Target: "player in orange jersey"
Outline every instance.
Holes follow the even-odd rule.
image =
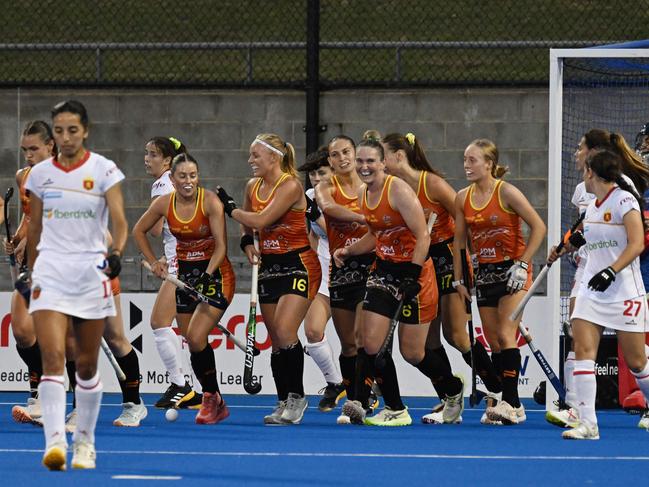
[[[460,249],[467,248],[467,235],[470,230],[472,246],[477,255],[479,266],[475,278],[477,301],[484,332],[492,350],[492,360],[500,371],[502,386],[502,400],[495,404],[489,404],[486,412],[489,422],[517,424],[526,420],[524,409],[518,398],[518,382],[521,360],[516,338],[518,321],[511,321],[509,317],[528,289],[532,278],[531,260],[541,244],[546,232],[545,224],[522,193],[512,185],[501,180],[508,168],[499,165],[497,148],[494,143],[486,139],[477,139],[470,143],[464,154],[464,170],[471,185],[459,191],[455,200],[454,280],[453,286],[463,299],[472,299],[462,276]],[[531,228],[527,245],[523,237],[521,220]]]

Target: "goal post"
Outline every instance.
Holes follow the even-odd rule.
[[[636,135],[649,120],[649,40],[584,49],[550,49],[549,101],[549,139],[548,152],[549,160],[548,183],[548,249],[557,243],[578,214],[570,202],[575,187],[582,177],[575,168],[574,153],[582,135],[592,128],[602,128],[612,132],[621,133],[632,148]],[[568,318],[568,300],[574,268],[563,258],[560,264],[549,273],[547,287],[549,309],[552,309],[551,348],[547,353],[551,364],[557,373],[563,365],[560,361],[559,352],[561,330],[559,324]],[[546,408],[552,408],[557,396],[552,388],[546,387]]]

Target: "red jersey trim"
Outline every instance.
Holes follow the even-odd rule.
[[[58,162],[58,155],[53,157],[53,165],[64,172],[68,173],[80,167],[87,162],[90,157],[91,152],[86,150],[84,155],[79,161],[72,165],[67,167],[62,165]]]
[[[612,187],[601,201],[596,200],[595,203],[596,208],[599,208],[608,198],[614,190],[618,188],[618,186],[613,186],[615,187]]]

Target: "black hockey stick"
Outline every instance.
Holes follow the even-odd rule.
[[[260,392],[262,388],[261,384],[253,374],[255,341],[256,341],[256,315],[258,292],[258,260],[252,266],[251,292],[250,296],[249,315],[247,324],[246,343],[243,380],[246,392],[250,394],[256,394]],[[258,244],[256,238],[254,241],[255,249],[258,249]]]
[[[11,242],[12,238],[11,233],[9,217],[9,202],[13,195],[14,191],[14,187],[9,187],[6,191],[4,198],[5,203],[4,208],[4,214],[5,228],[7,241]],[[16,266],[16,261],[14,251],[9,256],[10,271],[13,283],[17,280],[18,274]]]
[[[518,327],[521,334],[524,338],[537,361],[543,371],[558,394],[561,400],[565,401],[566,392],[558,377],[541,351],[537,349],[533,343],[533,339],[523,324],[519,322]]]
[[[479,404],[486,395],[483,391],[477,389],[477,376],[474,357],[474,353],[475,339],[472,315],[471,300],[465,300],[465,306],[468,317],[468,328],[471,350],[471,373],[472,377],[471,392],[469,399],[469,404],[472,408]],[[469,293],[472,288],[472,281],[470,276],[466,259],[467,254],[465,249],[460,250],[463,280]]]
[[[375,358],[375,366],[379,369],[383,369],[386,363],[385,357],[386,353],[389,353],[389,348],[391,348],[394,333],[400,320],[400,316],[403,308],[404,302],[403,296],[398,303],[396,311],[393,316],[391,320],[389,329],[385,339]]]

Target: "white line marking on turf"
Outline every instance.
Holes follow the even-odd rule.
[[[114,475],[110,478],[117,480],[180,480],[183,478],[180,476],[164,476],[142,475]]]
[[[118,455],[200,456],[215,457],[310,457],[355,458],[384,458],[407,459],[445,459],[478,460],[520,460],[559,461],[574,460],[581,461],[649,461],[649,456],[569,456],[527,455],[483,455],[455,454],[421,454],[399,453],[362,453],[314,452],[218,452],[192,451],[161,451],[99,450],[97,454]],[[0,449],[0,453],[37,453],[42,454],[42,449]]]

